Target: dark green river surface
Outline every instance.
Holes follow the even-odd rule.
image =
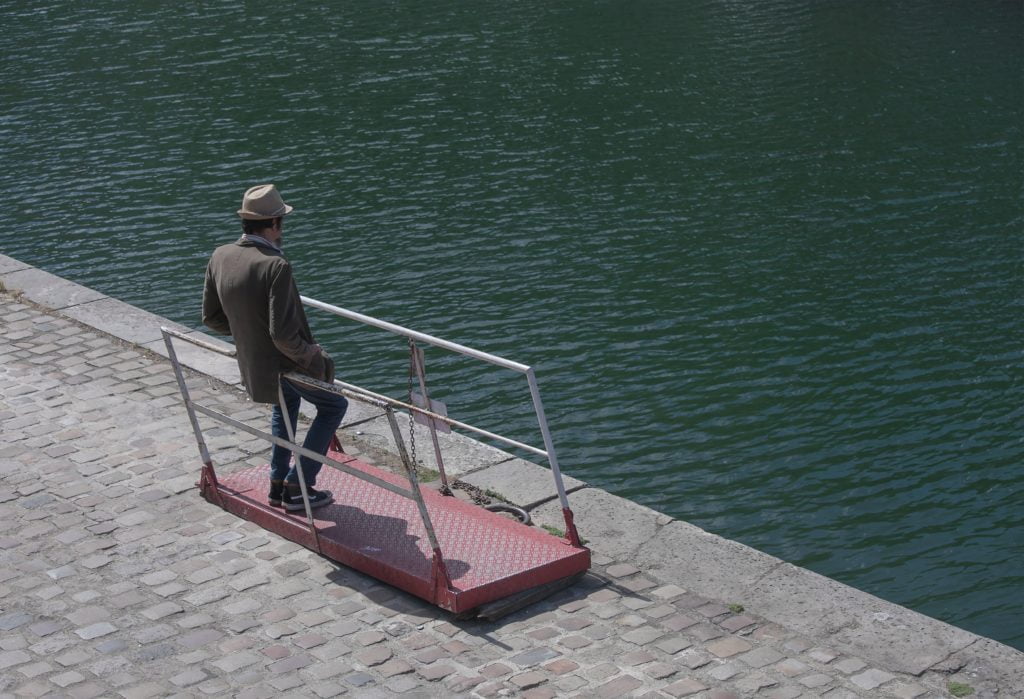
[[[198,329],[203,269],[211,248],[237,236],[240,195],[252,183],[275,182],[296,210],[286,222],[285,245],[304,294],[535,366],[563,470],[592,484],[901,604],[1024,649],[1024,628],[1024,4],[1014,1],[675,0],[296,3],[9,0],[0,4],[0,202],[5,218],[0,251]],[[523,379],[516,374],[428,349],[431,389],[456,418],[541,445]],[[317,337],[337,356],[341,377],[400,397],[406,388],[407,352],[401,338],[310,311]],[[581,521],[584,537],[603,524]]]

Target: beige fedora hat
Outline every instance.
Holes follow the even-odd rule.
[[[251,187],[243,194],[242,208],[236,212],[241,218],[251,220],[270,219],[286,215],[292,211],[293,207],[285,203],[274,184],[264,184]]]

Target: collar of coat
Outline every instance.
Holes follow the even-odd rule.
[[[240,245],[249,244],[267,248],[277,252],[283,254],[283,250],[268,240],[260,236],[249,234],[243,234],[236,243]]]

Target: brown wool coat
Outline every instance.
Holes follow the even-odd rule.
[[[333,381],[334,366],[330,356],[316,345],[307,321],[289,262],[281,253],[253,243],[240,240],[217,248],[212,255],[206,271],[202,312],[204,324],[218,333],[230,335],[234,340],[242,380],[253,402],[277,403],[279,375],[293,370],[327,382]]]

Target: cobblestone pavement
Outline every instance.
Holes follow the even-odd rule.
[[[0,696],[141,697],[162,696],[335,696],[708,697],[946,697],[944,676],[900,676],[762,621],[756,615],[651,578],[628,563],[604,558],[596,541],[594,572],[572,588],[497,622],[457,621],[444,612],[268,533],[201,500],[194,486],[198,473],[194,441],[167,361],[0,293],[0,562]],[[202,377],[190,378],[191,389],[230,414],[262,427],[266,411],[248,405],[238,393]],[[243,435],[216,429],[209,431],[215,463],[265,462],[264,445]]]

